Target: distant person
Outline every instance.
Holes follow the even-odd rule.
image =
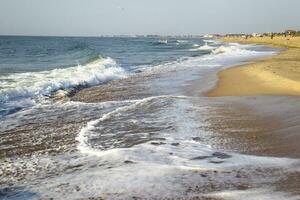
[[[272,34],[271,32],[271,40],[273,40],[274,36],[273,32]]]

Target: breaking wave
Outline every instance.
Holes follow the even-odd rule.
[[[37,72],[17,73],[0,77],[1,88],[0,89],[0,104],[3,109],[0,113],[5,111],[5,107],[10,107],[6,104],[12,104],[18,102],[19,107],[23,107],[21,102],[27,102],[26,105],[28,105],[28,99],[32,99],[50,95],[54,92],[81,86],[91,86],[103,83],[114,79],[123,78],[127,75],[126,71],[122,68],[111,58],[99,58],[84,65],[80,65],[62,69],[56,69],[48,71]]]
[[[203,51],[209,51],[217,48],[218,47],[211,46],[206,43],[204,44],[206,45],[200,46],[199,45],[195,46],[195,45],[193,46],[198,48],[191,49],[191,51],[200,51],[198,50]]]
[[[113,59],[109,58],[104,59],[100,58],[96,60],[86,64],[87,65],[80,65],[63,69],[56,69],[48,71],[22,73],[12,74],[8,76],[4,77],[0,77],[1,86],[2,84],[5,89],[0,89],[0,102],[4,102],[13,99],[23,97],[30,97],[44,95],[50,95],[51,93],[61,89],[66,89],[77,86],[82,85],[94,85],[114,79],[121,78],[127,75],[123,68],[119,67]]]
[[[260,52],[244,49],[237,46],[221,46],[213,50],[212,51],[213,54],[234,54],[238,55],[243,54],[249,54],[253,53],[253,54],[257,53],[261,53]]]

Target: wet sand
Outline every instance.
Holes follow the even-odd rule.
[[[194,102],[195,105],[203,106],[203,103],[209,105],[210,109],[207,113],[206,121],[209,123],[209,126],[199,128],[203,129],[212,134],[204,138],[205,142],[215,148],[251,155],[276,157],[295,158],[300,158],[300,150],[299,146],[300,136],[298,132],[300,129],[300,118],[298,114],[300,111],[299,101],[300,97],[288,96],[257,96],[215,97],[203,97],[207,90],[207,82],[211,86],[217,72],[209,73],[208,79],[196,79],[192,81],[188,81],[182,89],[187,96],[198,96],[204,100]],[[106,96],[104,91],[106,87],[120,87],[120,85],[125,88],[127,98],[130,98],[128,91],[141,91],[140,96],[148,96],[143,89],[139,90],[139,81],[131,79],[121,81],[122,84],[117,84],[112,83],[110,86],[89,88],[78,93],[71,99],[79,99],[89,102]],[[300,173],[293,172],[292,174],[286,173],[286,179],[275,182],[273,186],[280,191],[285,191],[296,195],[300,195],[300,181],[295,177],[300,177]],[[86,94],[103,94],[97,95],[93,98],[86,98]],[[203,117],[203,113],[199,113],[199,119]],[[234,186],[235,189],[243,186]],[[145,79],[139,80],[144,83]],[[109,89],[109,91],[114,91],[114,89]],[[115,96],[118,96],[118,91]]]
[[[237,37],[228,37],[221,40],[228,42],[250,43],[263,44],[278,47],[285,47],[285,49],[278,55],[262,59],[250,64],[226,69],[218,73],[219,80],[215,88],[207,92],[208,97],[213,97],[231,102],[235,102],[233,108],[234,111],[228,112],[228,107],[220,109],[219,112],[231,116],[224,120],[221,127],[213,126],[220,133],[229,140],[225,146],[246,153],[266,156],[285,157],[300,158],[300,150],[299,146],[300,136],[300,118],[298,114],[300,111],[299,101],[300,89],[300,37],[292,38],[276,37],[272,40],[268,38],[255,38],[245,39]],[[286,174],[286,179],[275,184],[276,188],[296,194],[300,195],[300,173]],[[245,105],[242,110],[236,106],[240,104]],[[252,120],[244,120],[245,116],[251,116]],[[213,119],[212,123],[218,123]],[[232,129],[237,130],[232,133]]]
[[[299,142],[300,136],[298,133],[300,129],[298,125],[299,119],[296,115],[299,111],[300,77],[300,59],[299,61],[300,49],[298,47],[300,43],[300,37],[287,39],[282,37],[276,37],[272,40],[268,38],[252,38],[246,40],[242,38],[229,38],[223,40],[230,42],[252,43],[267,44],[275,46],[287,46],[290,48],[285,50],[278,55],[262,59],[254,63],[226,69],[218,73],[219,79],[215,88],[207,92],[207,95],[211,97],[228,98],[237,99],[237,102],[241,102],[250,104],[250,108],[258,113],[263,113],[265,118],[268,122],[264,123],[266,129],[272,130],[268,137],[262,138],[259,141],[266,141],[268,148],[263,152],[268,152],[268,154],[276,156],[295,157],[300,158],[300,153]],[[255,134],[255,137],[262,137],[264,130],[259,133]]]
[[[300,97],[294,97],[288,96],[284,97],[276,96],[272,97],[264,96],[260,96],[222,97],[213,98],[209,97],[204,97],[209,85],[211,88],[216,77],[216,71],[211,73],[204,79],[196,79],[187,82],[180,90],[184,91],[183,95],[201,97],[202,100],[194,100],[195,106],[199,106],[208,105],[210,108],[207,112],[206,120],[210,126],[198,127],[202,130],[206,130],[208,134],[204,137],[194,138],[210,145],[215,148],[233,152],[251,155],[277,157],[296,158],[300,158],[300,150],[299,146],[300,134],[297,134],[300,129],[300,118],[298,114],[300,111],[299,101]],[[95,87],[83,90],[79,92],[71,98],[75,100],[90,102],[98,101],[104,99],[116,97],[120,100],[120,94],[126,94],[126,99],[131,99],[139,95],[145,97],[149,95],[145,91],[151,91],[149,87],[145,90],[145,80],[152,81],[157,78],[162,78],[155,76],[149,76],[146,78],[135,77],[111,83],[106,86]],[[280,191],[284,191],[296,195],[300,195],[300,183],[298,177],[300,177],[300,173],[296,172],[283,174],[286,178],[269,185]],[[190,189],[201,193],[212,191],[221,190],[225,186],[213,181],[200,190],[196,188]],[[255,187],[251,183],[242,180],[238,183],[229,187],[243,191]],[[205,197],[200,196],[196,198],[186,198],[189,199],[221,199],[223,198]],[[156,95],[163,94],[162,91],[156,90]],[[199,119],[203,119],[203,112],[199,113]],[[121,93],[116,88],[123,88]],[[132,91],[141,91],[133,94]],[[115,94],[110,91],[117,91]]]
[[[272,40],[269,38],[263,38],[245,39],[232,37],[234,38],[226,38],[223,40],[230,42],[234,42],[267,44],[275,46],[289,47],[278,55],[260,60],[252,64],[245,65],[224,70],[219,73],[219,79],[217,87],[207,93],[207,95],[211,97],[222,96],[247,96],[270,95],[283,95],[300,96],[300,61],[299,57],[300,53],[300,37],[288,38],[276,37]]]
[[[212,146],[220,150],[262,156],[300,158],[300,152],[298,147],[300,118],[298,114],[300,110],[299,97],[220,97],[212,98],[203,96],[207,90],[208,86],[212,86],[215,80],[217,71],[213,71],[206,79],[198,78],[196,73],[193,79],[182,84],[170,84],[170,80],[178,78],[172,74],[155,74],[135,77],[111,82],[105,85],[83,89],[65,99],[80,102],[96,103],[108,101],[125,100],[144,98],[151,96],[174,94],[178,93],[191,97],[194,105],[200,107],[206,106],[207,110],[198,113],[200,135],[195,140]],[[75,174],[88,169],[104,170],[96,158],[94,162],[84,160],[66,165],[60,163],[58,157],[62,157],[67,161],[79,157],[76,151],[77,142],[75,138],[81,127],[91,120],[99,118],[102,114],[100,106],[96,105],[90,109],[90,114],[82,115],[78,107],[64,108],[69,111],[62,115],[58,114],[60,108],[56,108],[58,112],[53,112],[53,109],[38,109],[32,113],[25,114],[19,118],[24,124],[18,127],[8,124],[6,129],[0,132],[5,136],[1,142],[5,148],[1,148],[1,158],[0,172],[5,178],[0,180],[0,187],[4,188],[8,186],[12,187],[21,183],[26,184],[29,180],[38,185],[41,181],[69,174]],[[259,168],[249,172],[247,168],[235,169],[228,171],[209,171],[203,172],[195,170],[193,173],[200,175],[195,181],[199,181],[199,185],[195,184],[187,189],[186,194],[199,193],[199,197],[175,198],[176,199],[223,199],[215,196],[206,197],[202,194],[229,189],[243,191],[260,186],[273,186],[279,190],[300,195],[299,173],[294,171],[290,173],[281,171],[273,173],[272,169],[263,169]],[[284,175],[285,179],[274,183],[266,182],[257,182],[250,178],[257,177],[262,178],[276,175]],[[49,112],[54,114],[49,118],[38,118],[39,114]],[[155,87],[155,82],[162,82],[167,79],[165,87]],[[69,191],[64,189],[69,187],[62,184],[59,188],[63,194]],[[30,164],[32,157],[39,157],[38,161],[32,165]],[[72,188],[71,192],[80,192],[80,189]],[[101,197],[92,197],[88,199],[106,199]],[[47,162],[43,162],[43,156],[47,156]],[[20,141],[27,141],[21,146]],[[208,123],[201,126],[203,121]],[[215,162],[216,166],[221,163]]]

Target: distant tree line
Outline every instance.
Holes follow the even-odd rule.
[[[254,33],[252,34],[228,34],[224,36],[229,36],[242,37],[247,39],[253,37],[271,37],[273,40],[273,37],[278,36],[285,36],[285,37],[289,36],[296,37],[300,36],[300,31],[290,30],[284,30],[286,31],[275,33],[277,32],[271,32],[259,34]]]

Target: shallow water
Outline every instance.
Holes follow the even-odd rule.
[[[21,103],[20,110],[2,114],[0,132],[1,142],[0,153],[1,187],[0,196],[9,199],[37,199],[41,198],[68,199],[88,198],[111,199],[191,199],[195,198],[238,199],[272,199],[275,193],[279,198],[296,199],[300,197],[278,190],[275,185],[288,174],[298,172],[300,164],[298,159],[267,157],[240,154],[238,149],[233,150],[223,145],[226,138],[219,136],[217,127],[223,127],[227,118],[232,119],[236,116],[230,114],[236,108],[221,99],[204,97],[203,93],[215,83],[215,73],[222,68],[247,62],[259,57],[274,54],[274,50],[259,46],[231,44],[223,44],[212,40],[204,41],[200,38],[184,39],[180,40],[172,38],[166,43],[159,42],[159,38],[120,38],[100,39],[100,43],[93,43],[96,39],[74,39],[106,49],[102,45],[113,45],[103,54],[110,57],[94,60],[78,67],[70,66],[57,69],[39,70],[28,70],[31,72],[9,72],[11,79],[23,77],[26,81],[14,81],[7,83],[7,88],[0,90],[7,96],[2,102],[4,111],[9,103],[13,108],[16,101]],[[50,87],[42,82],[46,77],[53,77]],[[17,91],[23,87],[32,92],[25,95]],[[254,131],[257,127],[245,126],[243,131]],[[239,120],[252,121],[251,116],[244,116]],[[217,111],[221,108],[227,110],[228,116]],[[84,81],[86,89],[76,90]],[[202,50],[194,44],[207,45]],[[29,105],[21,104],[29,100],[34,102]],[[29,81],[37,82],[33,88]],[[56,86],[57,82],[64,85]],[[208,44],[213,48],[207,49]],[[76,91],[71,95],[70,90]]]

